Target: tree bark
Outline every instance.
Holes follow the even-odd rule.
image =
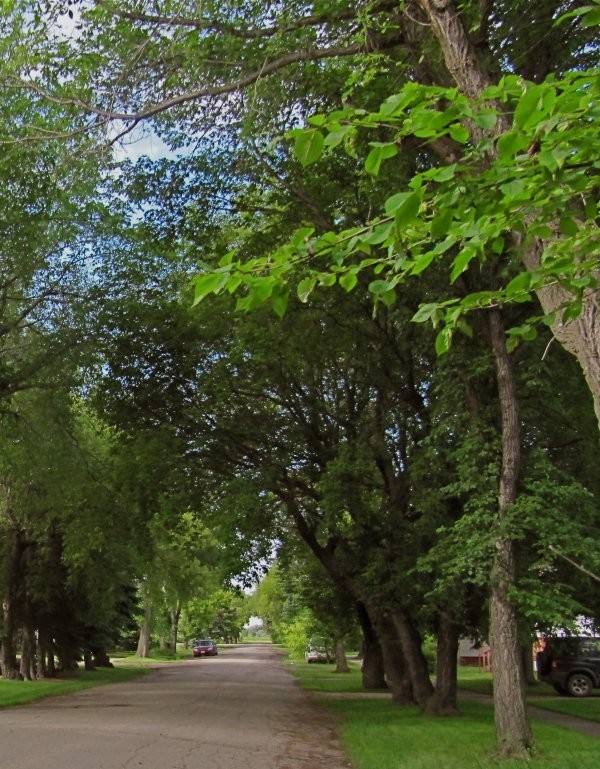
[[[152,607],[149,602],[145,604],[144,617],[140,630],[140,634],[136,653],[138,657],[145,658],[149,657],[152,620]]]
[[[177,648],[178,633],[179,621],[181,613],[181,609],[182,608],[178,607],[170,612],[171,620],[171,634],[172,632],[171,642],[173,651],[176,652]]]
[[[444,612],[440,619],[437,637],[436,670],[436,678],[434,695],[429,699],[424,712],[429,715],[457,715],[459,711],[457,699],[457,678],[458,650],[460,629],[448,613]]]
[[[387,685],[391,693],[393,703],[403,706],[415,703],[410,675],[400,639],[389,614],[381,611],[365,603],[370,618],[380,643]]]
[[[534,670],[533,639],[529,642],[521,643],[521,655],[523,671],[524,681],[526,685],[535,683],[536,679]]]
[[[22,553],[22,544],[20,531],[12,527],[7,533],[6,574],[6,581],[2,606],[3,610],[2,641],[0,645],[0,673],[4,679],[18,679],[20,675],[19,668],[16,657],[15,640],[17,625],[17,595],[20,572],[20,565]]]
[[[490,338],[496,364],[498,392],[502,422],[502,465],[500,481],[497,532],[491,578],[490,628],[494,690],[495,716],[498,752],[504,757],[527,756],[533,747],[533,740],[526,712],[525,691],[516,606],[510,596],[516,577],[515,545],[510,536],[509,515],[517,494],[517,486],[520,467],[520,428],[517,393],[512,361],[507,351],[505,333],[500,310],[495,308],[489,314]]]
[[[401,609],[391,611],[391,620],[400,640],[401,648],[411,686],[413,699],[420,707],[425,708],[434,692],[425,657],[422,648],[422,640],[407,612]]]
[[[335,672],[338,673],[348,673],[350,670],[345,651],[343,638],[340,637],[335,639],[335,645],[334,643],[336,665]]]
[[[363,646],[362,651],[363,655],[362,668],[362,685],[364,689],[383,689],[387,688],[382,650],[380,642],[371,622],[368,614],[363,604],[359,602],[357,605],[357,614],[363,637]]]

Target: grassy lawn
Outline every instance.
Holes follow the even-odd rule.
[[[35,681],[15,681],[0,679],[0,708],[23,704],[51,696],[67,694],[84,689],[111,683],[118,683],[129,680],[146,672],[144,668],[128,666],[127,667],[110,669],[106,668],[90,671],[80,670],[77,675],[67,678],[48,679]]]
[[[537,754],[529,761],[499,760],[493,756],[495,738],[492,709],[484,704],[467,701],[462,708],[462,716],[454,718],[431,718],[420,715],[416,708],[396,708],[388,701],[368,699],[364,700],[322,701],[323,706],[333,712],[341,726],[341,737],[353,765],[359,769],[526,769],[595,769],[598,765],[598,740],[571,731],[534,721],[532,725],[538,749]]]
[[[360,673],[357,667],[350,674],[334,674],[334,665],[311,665],[296,663],[289,668],[299,678],[303,688],[314,692],[319,704],[331,711],[339,725],[342,740],[355,769],[526,769],[597,769],[599,740],[533,719],[532,725],[537,747],[536,755],[528,761],[514,761],[500,760],[494,757],[495,735],[492,707],[488,704],[469,700],[461,704],[461,716],[448,718],[434,718],[421,716],[417,708],[399,708],[392,705],[389,699],[360,698],[330,699],[326,693],[336,692],[349,694],[360,692]],[[536,684],[531,704],[562,705],[561,712],[587,714],[600,704],[600,698],[590,698],[584,701],[557,697],[551,688]],[[478,670],[461,669],[461,686],[483,693],[491,693],[491,675]]]
[[[600,721],[600,694],[596,693],[587,698],[580,699],[558,695],[550,685],[538,682],[527,687],[527,695],[529,704],[543,709],[596,721]],[[485,694],[492,694],[492,675],[476,668],[460,667],[458,676],[460,688]]]
[[[319,692],[363,693],[361,674],[359,667],[355,665],[351,666],[351,672],[346,674],[338,674],[334,673],[335,666],[331,664],[314,664],[291,662],[290,665],[295,675],[301,679],[303,688],[312,691]]]

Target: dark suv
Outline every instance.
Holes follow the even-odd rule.
[[[600,638],[594,637],[552,637],[547,639],[544,650],[538,653],[536,657],[536,666],[539,680],[551,684],[558,693],[578,697],[585,697],[590,695],[593,688],[600,688]]]

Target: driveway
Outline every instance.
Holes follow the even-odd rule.
[[[16,708],[0,711],[0,769],[323,769],[348,769],[349,764],[341,751],[326,712],[312,704],[283,666],[277,653],[269,645],[251,644],[225,649],[216,657],[165,665],[147,675],[127,683],[105,686]]]

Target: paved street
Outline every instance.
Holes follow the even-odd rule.
[[[340,750],[326,713],[313,705],[281,663],[278,654],[268,645],[255,644],[226,648],[216,657],[168,665],[129,683],[101,687],[0,712],[0,769],[209,769],[346,769],[348,765]]]

